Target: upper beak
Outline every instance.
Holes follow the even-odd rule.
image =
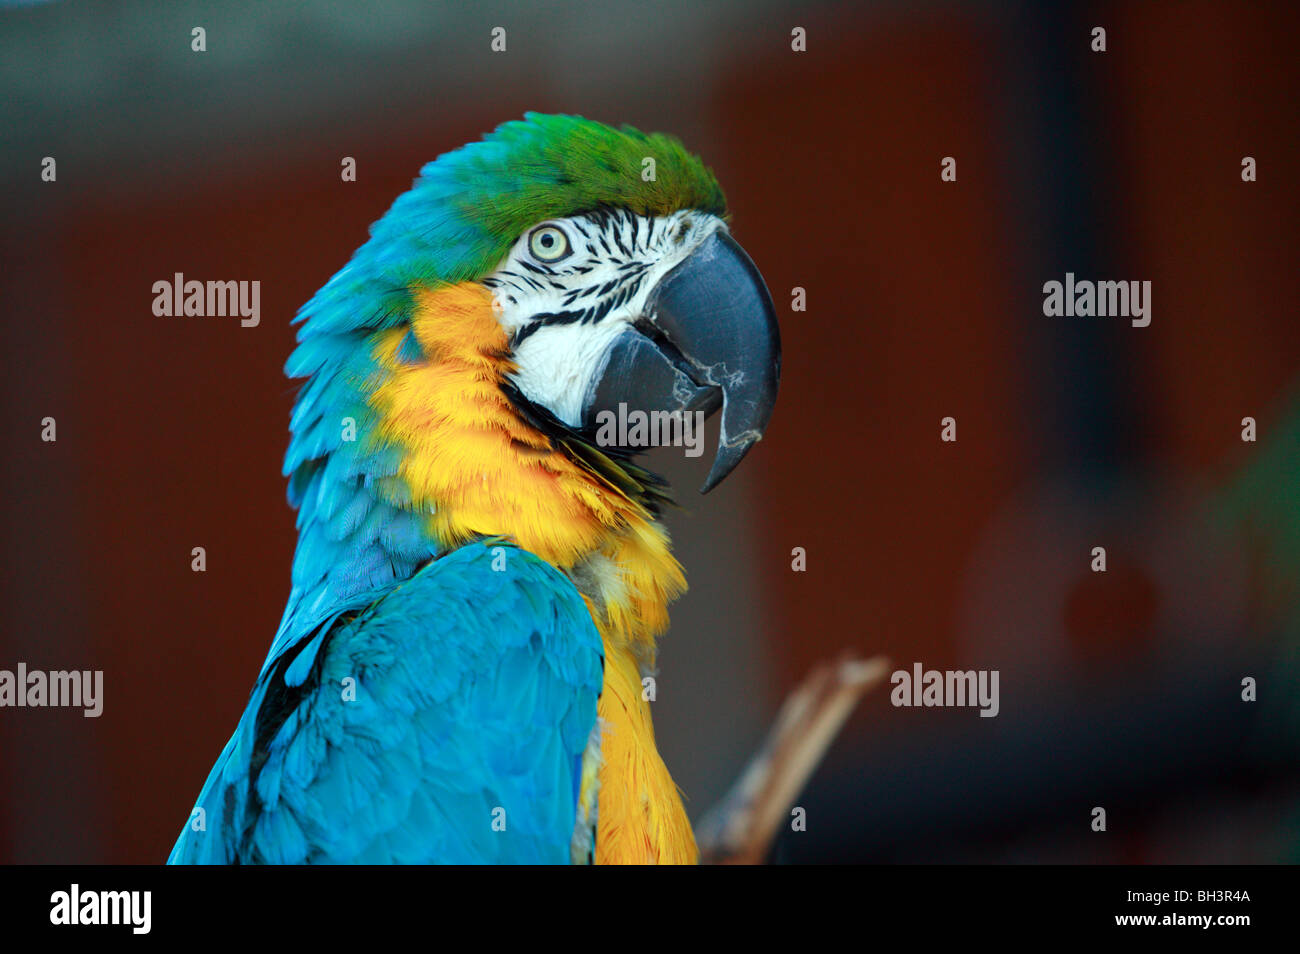
[[[711,412],[722,408],[721,434],[714,462],[700,493],[707,493],[720,483],[762,436],[775,403],[780,375],[780,339],[773,303],[760,273],[746,253],[725,231],[719,230],[664,276],[649,295],[642,319],[622,334],[611,348],[605,369],[584,412],[584,426],[591,427],[599,412],[624,407],[649,411]]]

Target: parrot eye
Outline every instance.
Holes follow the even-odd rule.
[[[570,241],[564,231],[555,226],[542,226],[533,230],[529,237],[529,250],[532,256],[540,262],[551,263],[561,260],[571,253]]]

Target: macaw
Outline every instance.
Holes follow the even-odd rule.
[[[285,371],[306,380],[293,408],[284,471],[299,533],[287,606],[242,718],[213,768],[169,857],[169,863],[694,863],[698,851],[679,791],[657,751],[642,679],[656,664],[656,643],[686,582],[659,516],[671,497],[666,483],[637,464],[631,433],[598,433],[602,412],[721,413],[720,441],[702,493],[717,485],[763,434],[780,381],[780,344],[773,303],[757,268],[730,235],[723,193],[710,170],[674,138],[567,116],[531,113],[433,161],[372,227],[369,239],[297,314],[298,342]]]

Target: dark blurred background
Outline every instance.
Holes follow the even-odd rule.
[[[676,605],[654,705],[661,748],[697,819],[731,784],[789,691],[814,663],[847,648],[933,669],[998,669],[1002,712],[891,707],[887,685],[860,706],[801,798],[808,831],[784,835],[774,854],[783,861],[1247,862],[1300,860],[1300,330],[1296,315],[1297,9],[1293,3],[691,3],[245,3],[50,3],[0,8],[4,563],[0,584],[0,668],[103,669],[104,715],[93,720],[72,709],[0,709],[0,862],[162,862],[244,705],[287,598],[294,526],[280,470],[294,385],[283,377],[294,311],[341,266],[424,162],[532,109],[675,133],[714,167],[732,205],[734,233],[762,269],[780,309],[786,358],[781,397],[766,439],[714,495],[695,494],[708,462],[660,458],[690,512],[671,521],[692,591]],[[152,285],[175,274],[262,282],[261,323],[154,317]],[[1152,281],[1152,323],[1044,317],[1042,284],[1070,271],[1080,278]],[[1094,545],[1107,548],[1107,573],[1089,571]],[[192,547],[207,548],[207,572],[190,571]],[[57,419],[57,443],[40,441],[42,418]],[[939,181],[944,156],[957,159],[957,182]],[[957,443],[939,441],[945,416],[957,419]],[[342,157],[356,158],[357,182],[340,181]],[[1107,832],[1091,831],[1092,807],[1107,808]],[[806,288],[807,311],[789,310],[793,287]],[[57,159],[57,182],[40,180],[44,156]],[[791,51],[792,28],[806,28],[807,52]],[[1240,439],[1245,416],[1258,421],[1257,443]],[[1246,676],[1258,680],[1258,702],[1241,701]],[[791,571],[792,548],[806,548],[807,571]],[[507,29],[507,51],[490,51],[495,26]],[[193,27],[206,29],[207,52],[191,51]],[[1257,160],[1258,181],[1242,182],[1244,156]],[[1091,50],[1095,26],[1106,28],[1106,53]]]

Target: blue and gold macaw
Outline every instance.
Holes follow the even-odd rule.
[[[665,483],[632,462],[639,445],[599,439],[597,421],[610,412],[721,413],[721,437],[705,491],[733,469],[768,423],[778,386],[780,346],[772,301],[758,271],[729,234],[723,195],[710,171],[674,139],[568,116],[530,114],[434,161],[371,229],[371,237],[299,313],[298,343],[286,371],[307,379],[294,407],[285,471],[299,531],[289,602],[245,713],[215,765],[169,858],[171,863],[694,862],[697,847],[677,789],[657,750],[641,677],[655,665],[656,639],[667,628],[667,606],[686,586],[658,513],[669,498]]]

